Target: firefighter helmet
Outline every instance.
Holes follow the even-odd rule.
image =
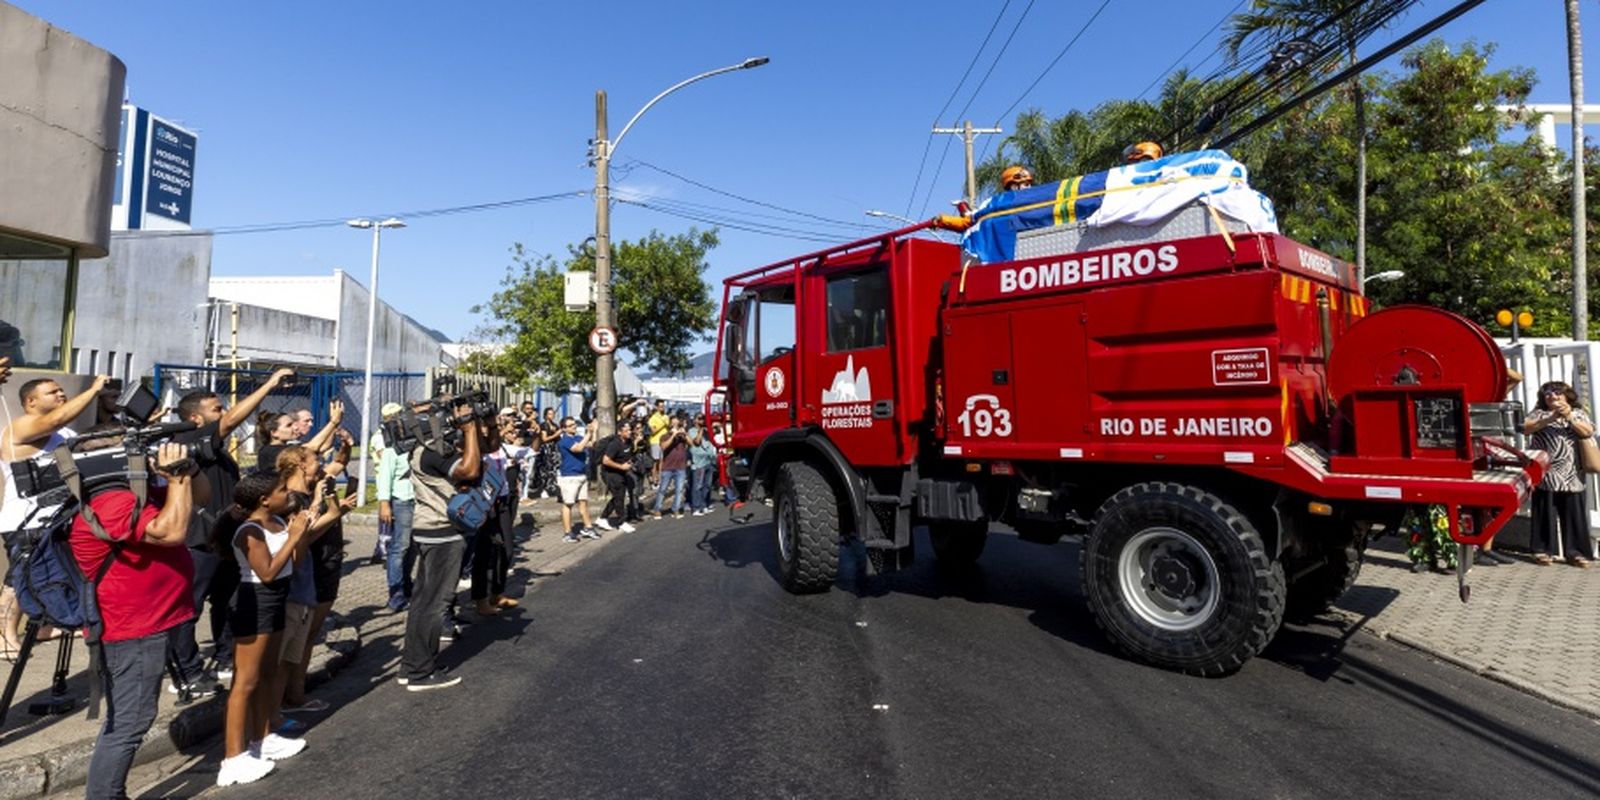
[[[1123,150],[1123,161],[1128,164],[1162,158],[1164,154],[1162,147],[1157,143],[1150,141],[1144,141],[1129,146]]]
[[[1033,178],[1030,171],[1026,167],[1015,165],[1007,168],[1002,172],[1000,182],[1003,191],[1011,191],[1016,185],[1025,182],[1031,185]]]

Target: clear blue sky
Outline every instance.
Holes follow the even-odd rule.
[[[996,34],[942,123],[952,124],[1028,0],[889,2],[469,2],[141,2],[12,0],[20,6],[114,53],[126,63],[131,101],[199,131],[194,219],[195,227],[219,227],[455,206],[593,188],[593,172],[582,165],[594,122],[594,91],[609,91],[613,134],[652,95],[684,77],[754,55],[771,56],[769,66],[710,79],[673,95],[648,113],[618,150],[618,166],[638,158],[719,189],[850,224],[873,224],[867,208],[905,213],[931,125],[1003,4],[1008,6]],[[576,198],[534,206],[421,220],[384,237],[381,295],[403,311],[453,337],[466,338],[479,320],[467,309],[490,296],[504,272],[512,242],[555,254],[593,234],[593,200]],[[1022,104],[1055,114],[1138,93],[1204,33],[1189,62],[1210,56],[1219,37],[1211,28],[1239,0],[1112,0],[1105,12]],[[1499,45],[1495,66],[1532,66],[1539,74],[1538,103],[1568,100],[1563,4],[1558,0],[1491,0],[1440,32],[1450,42],[1471,38]],[[341,228],[216,237],[212,269],[219,275],[324,274],[341,267],[366,282],[371,239],[365,232]],[[1033,2],[1026,20],[969,108],[974,122],[991,125],[1041,72],[1100,3],[1095,0]],[[643,167],[614,173],[621,192],[734,210],[741,219],[848,240],[861,230],[744,204]],[[723,245],[712,253],[709,280],[818,247],[809,241],[724,229]],[[614,237],[681,231],[694,222],[622,204],[613,212]],[[960,148],[940,137],[922,184],[946,156],[930,213],[960,193]],[[1406,31],[1455,3],[1425,0],[1395,27]],[[1600,36],[1600,12],[1585,3],[1590,42]],[[1590,71],[1590,97],[1600,96],[1600,71]],[[1368,53],[1392,38],[1381,33],[1366,44]]]

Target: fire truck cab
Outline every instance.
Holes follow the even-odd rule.
[[[925,528],[941,568],[962,569],[980,558],[992,523],[1005,523],[1026,541],[1046,544],[1081,535],[1082,585],[1099,626],[1127,653],[1160,666],[1198,674],[1229,673],[1267,645],[1285,617],[1323,611],[1354,581],[1369,536],[1396,528],[1407,508],[1445,506],[1457,542],[1480,545],[1504,525],[1543,473],[1543,455],[1518,453],[1505,444],[1516,412],[1502,403],[1507,375],[1498,349],[1479,325],[1441,310],[1407,306],[1371,314],[1354,267],[1275,233],[1227,233],[1125,242],[977,265],[958,246],[929,238],[931,222],[805,255],[734,276],[725,282],[716,387],[733,429],[729,473],[742,497],[763,493],[773,499],[782,584],[795,593],[826,591],[837,578],[840,547],[863,546],[877,569],[894,569],[913,561],[916,528]]]

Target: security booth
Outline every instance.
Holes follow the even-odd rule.
[[[75,286],[80,260],[108,256],[116,180],[119,119],[127,69],[117,57],[11,5],[0,3],[0,73],[9,77],[0,83],[0,356],[9,356],[15,374],[5,392],[10,413],[18,413],[14,386],[41,373],[60,380],[69,391],[85,384],[62,374],[71,367]]]

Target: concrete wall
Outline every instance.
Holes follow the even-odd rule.
[[[120,233],[112,240],[110,258],[81,261],[76,305],[77,311],[71,370],[83,374],[107,374],[127,380],[151,374],[154,363],[202,364],[207,344],[207,295],[213,242],[209,235],[184,236]]]
[[[331,368],[335,366],[336,322],[330,320],[258,306],[239,304],[239,357],[241,361],[249,361],[256,366],[301,365]],[[218,306],[221,322],[217,353],[219,359],[231,358],[229,305]]]
[[[444,360],[443,346],[420,326],[380,299],[374,325],[374,371],[383,372],[405,371],[416,372],[439,366]],[[335,276],[341,285],[338,345],[339,366],[346,369],[361,370],[365,364],[367,318],[370,293],[367,288],[343,271],[336,271]]]
[[[126,74],[125,65],[111,54],[6,3],[0,1],[0,130],[4,143],[0,155],[0,229],[78,247],[83,257],[102,257],[108,253],[119,115]]]

